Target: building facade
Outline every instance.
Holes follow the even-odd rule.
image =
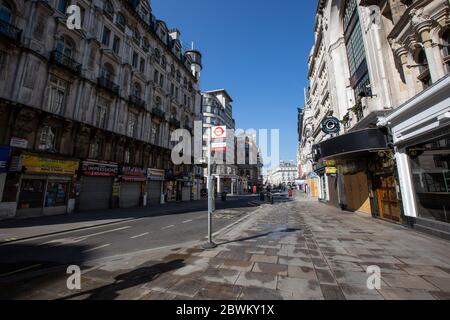
[[[281,187],[286,188],[291,187],[295,187],[295,184],[297,177],[298,170],[295,161],[281,161],[277,167],[271,169],[268,174],[268,183],[274,187]]]
[[[227,138],[225,142],[227,143],[227,148],[226,152],[216,152],[213,157],[212,175],[216,182],[216,192],[221,193],[225,192],[232,194],[237,193],[237,180],[238,180],[236,163],[233,151],[235,150],[235,139],[234,135],[235,127],[235,121],[233,117],[233,108],[232,104],[233,100],[225,89],[219,89],[202,93],[203,103],[202,107],[203,123],[203,150],[205,162],[207,161],[208,141],[211,128],[217,126],[225,126],[227,129]],[[207,175],[206,168],[205,170],[205,176]]]
[[[0,181],[2,194],[0,208],[2,218],[34,216],[119,207],[130,207],[159,204],[163,200],[171,201],[192,199],[191,189],[196,174],[194,165],[174,166],[171,160],[171,132],[180,128],[193,132],[194,121],[201,118],[201,97],[199,85],[201,66],[201,54],[197,51],[186,51],[182,48],[179,30],[170,29],[153,15],[149,1],[124,1],[115,0],[75,1],[81,9],[81,30],[68,29],[66,10],[69,2],[64,0],[38,1],[20,1],[1,0],[0,23],[0,141],[6,165],[2,170]]]
[[[304,110],[310,116],[302,118],[303,136],[301,155],[306,158],[311,155],[314,163],[313,170],[321,179],[320,198],[324,201],[350,210],[363,212],[376,217],[404,223],[408,221],[407,217],[416,215],[405,202],[412,201],[403,172],[410,172],[405,165],[405,149],[403,149],[403,162],[399,160],[396,138],[391,135],[392,126],[403,124],[407,113],[399,114],[400,110],[406,110],[407,101],[432,93],[432,86],[438,81],[442,87],[448,68],[449,2],[437,0],[395,1],[324,0],[318,2],[315,31],[316,39],[309,61],[309,77],[310,83]],[[334,124],[335,128],[331,133],[324,124]],[[443,120],[448,109],[448,105],[441,109]],[[308,135],[312,144],[312,151],[308,150]],[[445,185],[445,175],[441,173],[441,184]],[[383,122],[378,119],[389,119]]]

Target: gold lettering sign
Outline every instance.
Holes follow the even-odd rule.
[[[22,166],[26,168],[26,172],[29,173],[57,174],[64,175],[74,175],[79,166],[79,162],[71,160],[55,159],[33,154],[22,154],[21,158],[22,162]]]

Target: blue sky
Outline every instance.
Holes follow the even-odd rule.
[[[280,160],[296,160],[297,132],[297,107],[304,105],[303,90],[307,83],[307,58],[314,40],[314,15],[316,7],[316,0],[286,0],[272,1],[250,0],[152,0],[153,13],[168,24],[169,28],[177,27],[181,32],[182,42],[188,44],[194,41],[196,49],[202,51],[203,57],[202,91],[225,88],[234,99],[234,115],[239,129],[280,129]]]

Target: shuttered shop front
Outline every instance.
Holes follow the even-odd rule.
[[[141,192],[141,182],[124,182],[121,184],[120,203],[120,207],[123,208],[129,208],[138,207],[140,202]]]
[[[87,176],[81,178],[81,188],[79,202],[79,211],[87,211],[109,209],[111,201],[112,188],[114,180],[114,178],[98,177],[85,177]]]
[[[147,171],[148,182],[147,193],[147,205],[152,206],[160,204],[161,200],[162,185],[165,178],[165,171],[163,170],[149,168]]]
[[[109,209],[111,204],[112,192],[114,180],[118,173],[118,165],[114,163],[91,161],[83,161],[81,167],[82,177],[80,183],[80,193],[78,201],[78,207],[79,211],[88,211]]]
[[[140,206],[141,202],[142,190],[143,185],[146,183],[147,179],[146,171],[141,168],[130,167],[122,166],[120,173],[121,173],[120,178],[121,182],[120,191],[119,206],[122,208],[131,208]]]

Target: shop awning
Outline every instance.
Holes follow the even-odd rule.
[[[330,139],[313,146],[314,161],[318,161],[322,159],[336,159],[348,156],[389,149],[388,148],[388,139],[384,132],[377,128],[371,128],[353,132]]]

